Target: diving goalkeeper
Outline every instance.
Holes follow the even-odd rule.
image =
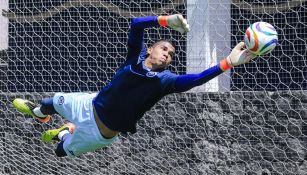
[[[126,60],[116,73],[110,83],[105,86],[97,93],[57,93],[51,98],[46,98],[42,100],[40,105],[34,103],[28,100],[16,98],[13,102],[13,106],[19,111],[25,114],[30,115],[42,122],[48,122],[51,114],[59,114],[70,122],[57,129],[48,130],[42,133],[42,140],[47,143],[54,142],[59,142],[55,151],[57,156],[61,157],[65,156],[74,157],[109,145],[116,140],[120,132],[125,132],[136,133],[136,123],[141,119],[145,112],[149,110],[163,97],[168,94],[183,92],[195,87],[203,84],[234,66],[240,65],[248,62],[252,59],[256,57],[244,49],[244,43],[240,41],[231,52],[230,55],[220,61],[220,63],[197,74],[177,75],[166,69],[170,64],[175,53],[175,47],[169,40],[161,40],[156,42],[147,49],[144,44],[143,34],[145,28],[162,26],[171,28],[183,34],[190,30],[186,20],[179,14],[167,16],[149,16],[136,18],[132,19],[130,31],[128,39],[128,51]]]

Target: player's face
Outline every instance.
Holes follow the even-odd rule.
[[[148,56],[149,61],[151,64],[153,69],[162,69],[167,67],[171,62],[175,52],[175,48],[172,45],[172,44],[166,41],[162,41],[155,44],[151,47],[148,50],[149,58]]]

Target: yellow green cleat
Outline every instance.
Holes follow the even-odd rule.
[[[57,129],[48,130],[43,132],[41,136],[42,141],[46,143],[57,142],[61,140],[58,138],[58,134],[62,131],[67,130],[71,133],[73,133],[75,129],[75,125],[71,123],[67,123],[65,124],[61,127]]]
[[[37,107],[38,106],[34,103],[28,100],[17,98],[15,99],[14,99],[12,103],[14,108],[18,110],[20,112],[24,114],[29,115],[44,123],[49,121],[51,117],[50,115],[47,116],[43,118],[41,117],[36,116],[32,111],[33,109]]]

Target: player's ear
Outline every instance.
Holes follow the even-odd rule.
[[[147,53],[150,54],[152,53],[153,47],[152,46],[147,49]]]

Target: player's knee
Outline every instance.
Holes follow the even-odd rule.
[[[41,105],[40,109],[43,114],[48,115],[56,114],[57,113],[53,105],[53,99],[51,96],[50,98],[46,98],[41,101]]]
[[[66,151],[65,153],[63,145],[64,141],[60,141],[62,142],[58,142],[60,143],[58,144],[56,149],[55,152],[56,156],[61,157],[63,157],[67,156]]]

